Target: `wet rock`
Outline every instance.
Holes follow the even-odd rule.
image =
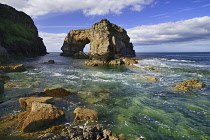
[[[68,96],[74,94],[62,88],[57,88],[55,89],[50,89],[52,90],[46,89],[43,93],[42,91],[41,95],[55,97],[63,97]]]
[[[44,62],[44,64],[54,64],[56,62],[53,60],[49,60],[48,62]]]
[[[19,129],[23,132],[31,132],[40,128],[47,125],[54,123],[54,122],[59,120],[64,117],[64,113],[63,111],[58,109],[57,107],[52,104],[50,104],[52,101],[52,97],[26,97],[26,99],[22,98],[21,97],[20,103],[21,107],[23,107],[27,109],[26,111],[19,114],[18,117],[18,123],[17,130],[19,130]]]
[[[11,64],[13,65],[0,66],[0,70],[6,72],[21,72],[26,71],[26,69],[24,65],[22,64]]]
[[[89,109],[77,108],[72,112],[76,114],[74,119],[75,123],[77,121],[81,121],[83,120],[88,121],[86,120],[93,121],[97,121],[98,119],[98,115],[96,111]]]
[[[137,68],[133,65],[139,63],[134,59],[126,57],[124,57],[120,58],[111,60],[104,61],[106,60],[103,61],[95,59],[94,60],[90,60],[85,62],[84,65],[89,66],[106,66],[110,65],[108,66],[121,65],[125,65],[129,66],[133,68]]]
[[[193,80],[188,80],[183,82],[176,86],[175,87],[176,90],[181,91],[187,92],[191,90],[188,88],[201,88],[205,86],[205,84],[203,83],[199,83],[199,80],[197,79],[191,79]]]

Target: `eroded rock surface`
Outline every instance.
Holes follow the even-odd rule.
[[[106,59],[111,60],[109,59],[114,59],[115,55],[126,56],[135,56],[135,51],[133,50],[133,46],[127,33],[124,29],[116,25],[111,23],[107,20],[103,19],[99,22],[94,24],[91,29],[78,30],[74,30],[70,31],[66,37],[64,42],[62,48],[61,48],[63,52],[61,55],[66,56],[73,56],[79,52],[83,50],[86,44],[90,43],[90,49],[88,54],[90,58],[91,57],[97,54],[101,57],[106,56]]]
[[[54,122],[59,120],[64,117],[64,113],[63,111],[58,109],[54,104],[53,98],[51,97],[28,97],[24,98],[20,98],[19,102],[21,107],[26,109],[26,111],[19,114],[18,117],[18,123],[17,130],[19,130],[19,129],[23,132],[30,132],[38,129],[44,126],[54,123]]]
[[[197,79],[191,79],[193,80],[188,80],[183,82],[176,86],[175,87],[176,90],[187,92],[191,90],[188,88],[201,88],[205,86],[205,84],[203,83],[199,83],[199,80]]]

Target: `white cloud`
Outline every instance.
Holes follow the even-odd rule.
[[[144,7],[140,5],[135,5],[130,9],[133,11],[141,11]]]
[[[210,36],[210,17],[206,16],[205,17],[195,18],[192,19],[175,22],[164,23],[155,25],[145,25],[132,28],[127,30],[132,42],[137,45],[154,45],[168,43],[180,42],[184,42],[200,40],[209,40]]]
[[[61,52],[61,48],[63,44],[65,38],[67,34],[65,33],[61,33],[57,34],[53,33],[49,33],[39,32],[39,36],[43,38],[43,40],[48,52]]]
[[[47,14],[49,13],[62,12],[74,11],[78,10],[82,10],[85,15],[104,15],[109,13],[120,14],[122,13],[122,9],[123,9],[130,6],[133,7],[132,10],[141,11],[145,5],[147,5],[152,4],[153,0],[102,0],[98,1],[94,0],[79,0],[81,1],[75,0],[0,0],[0,4],[1,3],[7,4],[30,15],[34,17]]]

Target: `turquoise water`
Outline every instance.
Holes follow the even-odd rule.
[[[18,98],[28,96],[33,93],[42,91],[45,89],[51,89],[60,87],[76,93],[74,95],[63,98],[55,98],[57,106],[65,111],[66,115],[67,123],[71,123],[74,117],[73,110],[77,107],[89,108],[98,111],[99,117],[99,123],[103,123],[105,127],[110,129],[117,134],[123,133],[128,137],[143,137],[149,140],[153,139],[156,140],[172,140],[176,139],[185,140],[206,140],[210,139],[210,78],[210,53],[147,53],[137,54],[137,58],[142,58],[136,66],[140,68],[130,68],[125,66],[107,67],[88,67],[83,65],[85,60],[78,60],[67,57],[59,56],[59,53],[52,53],[45,56],[17,61],[13,63],[23,63],[29,66],[35,66],[25,72],[17,73],[9,73],[11,80],[6,84],[15,84],[17,87],[9,88],[5,88],[5,92],[0,97],[0,117],[2,119],[9,115],[13,115],[21,110],[19,107]],[[190,79],[199,79],[199,81],[206,84],[206,87],[199,89],[193,89],[189,92],[183,92],[175,91],[173,87],[178,83]],[[160,80],[153,82],[142,78],[139,76],[155,76]],[[42,64],[52,59],[55,60],[55,64]],[[148,68],[154,68],[155,70],[148,70]]]

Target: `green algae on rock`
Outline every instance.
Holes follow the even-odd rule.
[[[28,57],[35,56],[45,55],[46,53],[46,48],[42,40],[43,39],[38,36],[38,32],[36,26],[35,26],[33,21],[30,16],[29,16],[23,12],[18,11],[15,9],[7,5],[1,4],[0,5],[0,38],[1,38],[0,42],[1,46],[5,48],[7,52],[11,57],[24,56]]]

